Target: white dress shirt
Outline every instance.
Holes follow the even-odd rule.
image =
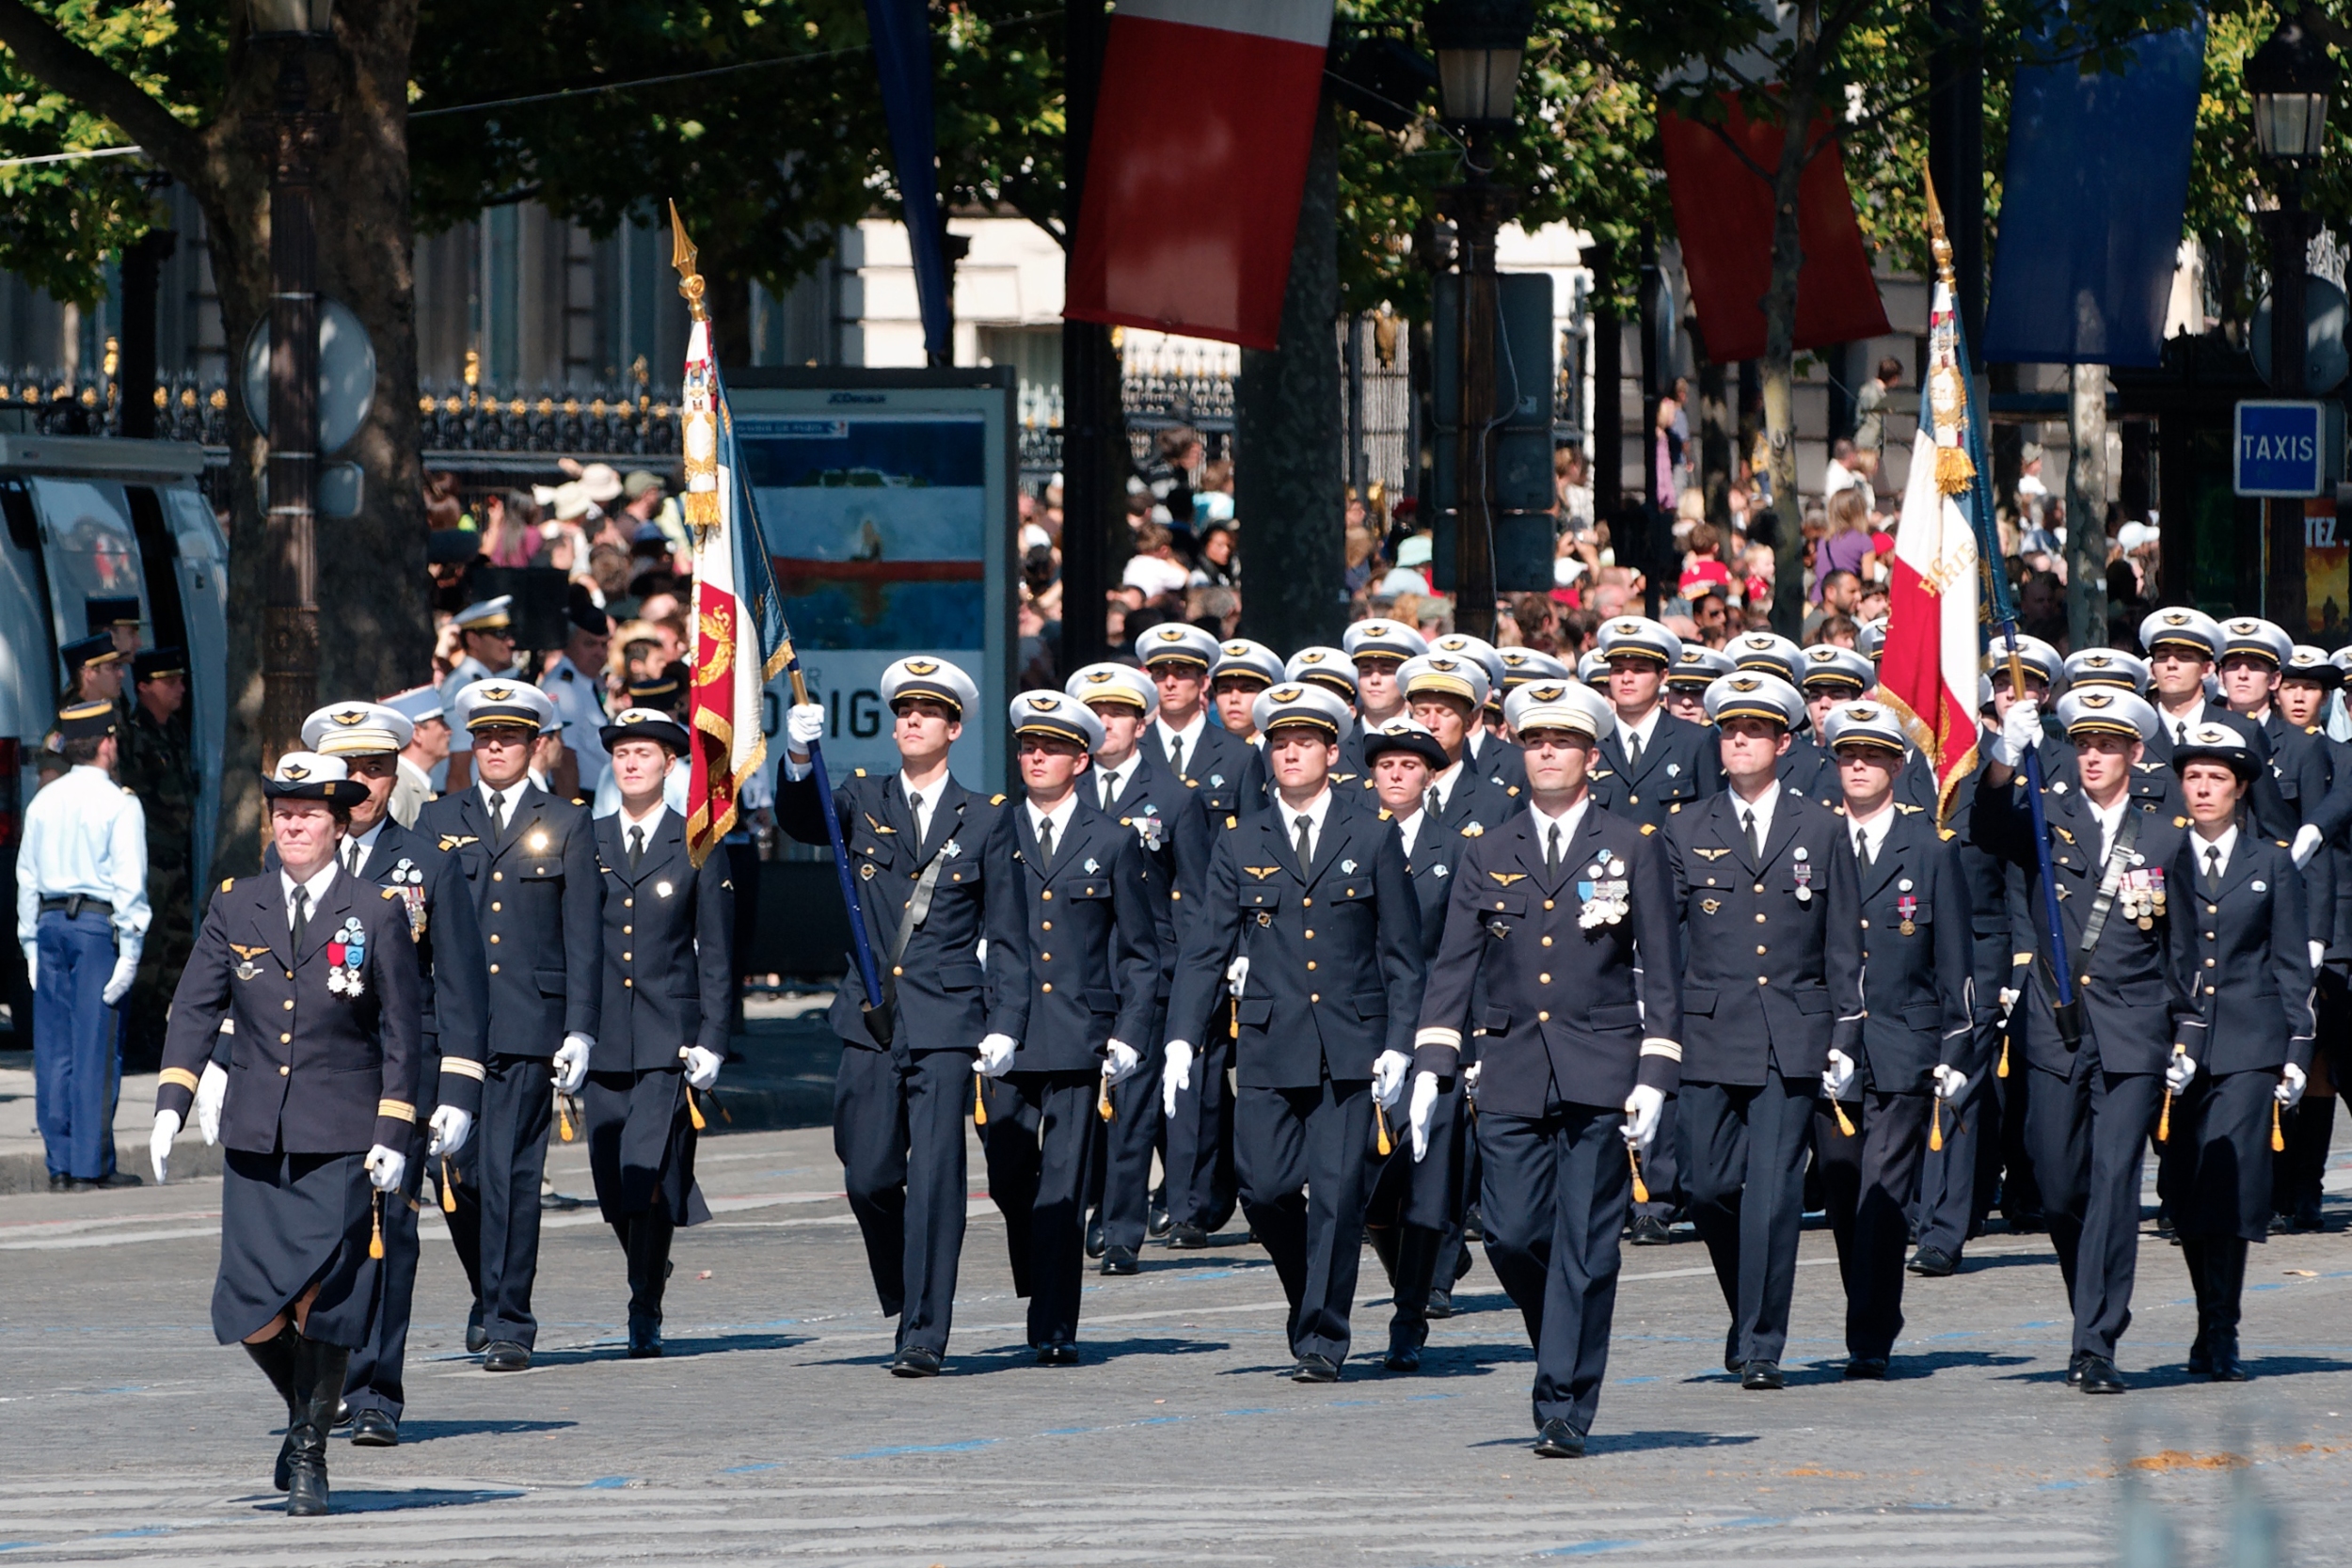
[[[1151,729],[1161,758],[1167,758],[1170,742],[1180,742],[1182,749],[1175,766],[1180,774],[1189,776],[1197,755],[1198,744],[1207,726],[1206,707],[1195,714],[1191,722],[1182,731],[1171,729],[1163,719],[1154,719]]]
[[[363,833],[348,835],[339,847],[337,858],[356,879],[363,876],[376,843],[381,836],[386,819],[379,819],[374,826]]]
[[[18,937],[21,943],[36,941],[41,898],[81,895],[110,908],[119,940],[136,947],[151,922],[145,888],[147,856],[143,809],[137,798],[119,787],[104,770],[94,766],[77,766],[38,791],[25,809],[17,864]]]
[[[1130,752],[1125,762],[1115,768],[1104,767],[1099,762],[1092,768],[1097,779],[1098,805],[1106,812],[1113,808],[1140,766],[1141,753],[1139,748]]]
[[[515,814],[524,796],[536,783],[535,777],[527,771],[525,777],[496,790],[485,781],[478,781],[477,786],[485,809],[495,828],[502,833],[513,823]],[[494,795],[502,797],[504,802],[503,811],[494,799]]]
[[[1888,833],[1898,815],[1891,798],[1876,816],[1868,819],[1852,821],[1852,838],[1855,843],[1858,856],[1866,851],[1874,863],[1882,850]]]
[[[665,800],[658,800],[643,817],[632,817],[624,807],[617,811],[624,852],[629,848],[629,835],[632,831],[642,831],[644,849],[650,851],[660,824],[669,809]]]
[[[2208,855],[2217,849],[2217,864],[2212,867],[2217,878],[2226,874],[2238,836],[2239,831],[2233,822],[2217,839],[2207,840],[2200,833],[2192,835],[2192,845],[2197,874],[2201,877],[2209,871]]]
[[[1282,825],[1285,840],[1295,847],[1298,823],[1303,817],[1310,825],[1309,849],[1311,858],[1321,851],[1324,842],[1324,826],[1332,800],[1332,793],[1327,786],[1304,809],[1295,809],[1277,798],[1278,814]]]
[[[309,914],[314,917],[320,909],[324,895],[332,883],[340,868],[331,855],[322,868],[306,880],[297,881],[291,873],[280,867],[281,888],[286,904],[289,931],[293,930],[296,911],[298,890],[307,890],[309,896]]]
[[[1549,857],[1551,831],[1555,826],[1559,831],[1560,854],[1565,858],[1569,854],[1577,833],[1591,803],[1591,797],[1588,790],[1565,813],[1555,817],[1547,814],[1531,802],[1529,807],[1535,830],[1538,852]]]
[[[1051,823],[1054,849],[1057,855],[1065,841],[1078,802],[1077,792],[1073,789],[1050,810],[1041,810],[1033,800],[1024,801],[1033,832],[1042,844],[1045,826]]]
[[[1447,807],[1454,788],[1463,776],[1464,764],[1458,761],[1450,765],[1433,778],[1428,792],[1435,800],[1435,811],[1441,815]]]
[[[2167,732],[2172,736],[2177,745],[2186,731],[2204,721],[2209,704],[2201,696],[2193,706],[2177,715],[2159,707],[2159,721]]]
[[[1395,815],[1395,822],[1401,833],[1404,856],[1409,862],[1422,827],[1428,819],[1428,815],[1420,805],[1413,805]]]
[[[1733,809],[1735,825],[1744,830],[1743,814],[1753,814],[1756,842],[1761,847],[1769,838],[1774,811],[1783,787],[1776,779],[1755,802],[1749,802],[1733,790],[1726,790],[1726,798]]]
[[[1629,758],[1633,753],[1635,741],[1638,740],[1642,752],[1645,756],[1653,741],[1660,721],[1664,712],[1664,705],[1662,702],[1653,705],[1647,714],[1638,722],[1629,723],[1620,717],[1617,721],[1616,730],[1621,748]]]
[[[914,843],[918,849],[926,842],[932,816],[948,784],[950,775],[944,772],[929,786],[918,789],[911,784],[904,773],[898,774],[898,783],[908,804],[915,827]],[[919,794],[920,803],[915,802]]]
[[[2114,847],[2123,816],[2130,803],[2129,790],[2121,792],[2112,807],[2101,807],[2086,794],[2083,799],[2102,831],[2100,852],[2102,863]]]

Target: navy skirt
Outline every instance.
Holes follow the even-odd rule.
[[[265,1154],[229,1149],[225,1155],[220,1264],[211,1313],[219,1343],[236,1343],[261,1330],[315,1285],[318,1291],[307,1319],[307,1338],[357,1350],[369,1342],[377,1291],[378,1265],[368,1257],[373,1223],[373,1192],[361,1154]]]
[[[582,1100],[593,1175],[600,1211],[609,1223],[665,1208],[675,1226],[694,1226],[710,1218],[694,1179],[693,1164],[697,1136],[691,1120],[683,1071],[675,1068],[634,1072],[591,1072],[583,1085]]]

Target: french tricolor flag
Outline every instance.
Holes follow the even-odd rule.
[[[1064,313],[1069,319],[1147,327],[1271,350],[1276,343],[1333,15],[1333,0],[1119,0],[1108,32],[1097,118],[1089,150]]]

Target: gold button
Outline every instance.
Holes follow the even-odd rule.
[[[1549,984],[1551,980],[1551,975],[1548,973],[1539,974],[1539,983]]]
[[[1764,884],[1760,883],[1754,884],[1754,893],[1760,895],[1766,892],[1766,888]]]
[[[894,966],[893,973],[894,976],[902,976],[904,972],[902,966]]]
[[[1041,989],[1043,992],[1049,993],[1054,990],[1051,982],[1042,984]]]
[[[294,974],[292,971],[284,971],[284,977],[289,980],[294,979]]]
[[[1639,804],[1639,795],[1630,795],[1629,798],[1630,803]]]
[[[625,978],[624,982],[625,988],[633,988],[633,979],[628,978]]]
[[[624,908],[633,908],[633,897],[625,897],[624,904]]]
[[[1050,901],[1053,896],[1053,893],[1049,889],[1041,894],[1041,897],[1045,900]]]
[[[2215,940],[2217,934],[2212,931],[2207,931],[2202,934],[2206,940]]]
[[[2217,913],[2217,905],[2208,904],[2206,911],[2210,914]]]
[[[1763,912],[1758,912],[1755,917],[1756,924],[1767,924],[1767,917]],[[1863,925],[1867,927],[1867,922],[1864,920]]]
[[[1308,940],[1311,940],[1314,936],[1314,932],[1311,929],[1304,930],[1304,937]]]
[[[633,953],[628,951],[625,951],[621,956],[624,961],[633,961]]]
[[[2206,994],[2211,995],[2215,993],[2215,988],[2209,985],[2205,990]]]
[[[280,1066],[279,1070],[281,1076],[290,1076],[291,1069],[289,1066]]]
[[[1554,909],[1554,900],[1550,899],[1547,899],[1543,901],[1543,908],[1548,911]]]
[[[280,1039],[281,1043],[291,1044],[292,1037],[290,1033],[281,1033]]]
[[[1553,938],[1548,935],[1540,938],[1542,945],[1549,946],[1553,944]]]
[[[1053,928],[1051,920],[1041,922],[1041,928],[1045,931],[1049,931]]]
[[[1756,982],[1761,986],[1769,985],[1769,980],[1767,976],[1759,975]]]
[[[1311,907],[1313,901],[1311,897],[1306,897],[1302,899],[1302,907]]]
[[[494,900],[491,906],[492,912],[501,912],[502,909],[502,903]]]
[[[1766,946],[1762,944],[1758,944],[1756,950],[1758,956],[1764,956],[1767,952]]]
[[[1549,1022],[1549,1015],[1548,1011],[1539,1011],[1538,1016],[1539,1022]]]
[[[501,941],[500,934],[494,933],[489,936],[489,941],[491,944],[498,944]]]
[[[494,872],[493,877],[494,881],[502,881],[502,872]]]
[[[1317,967],[1315,961],[1311,960],[1308,960],[1305,967],[1310,971],[1313,971]]]
[[[1500,911],[1505,908],[1505,904],[1503,900],[1498,899],[1495,904],[1495,908]]]
[[[624,925],[624,935],[629,935],[633,934],[633,926]]]
[[[2208,958],[2203,960],[2204,966],[2210,968],[2216,966],[2216,959],[2212,958]]]
[[[1320,998],[1318,993],[1311,993],[1311,1003],[1319,1003]]]
[[[500,965],[493,963],[489,965],[488,972],[493,974],[500,973]]]
[[[290,1011],[294,1009],[294,1002],[291,999],[286,999],[283,1004],[283,1009]]]
[[[1051,961],[1052,956],[1049,951],[1041,954],[1041,961]]]

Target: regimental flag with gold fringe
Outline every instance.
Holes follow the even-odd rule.
[[[698,867],[738,821],[738,792],[767,758],[761,719],[763,689],[789,661],[792,649],[776,582],[738,446],[721,374],[711,348],[709,322],[695,255],[673,203],[674,260],[691,318],[682,392],[683,508],[693,544],[693,643],[688,727],[693,743],[686,835],[691,858]]]

